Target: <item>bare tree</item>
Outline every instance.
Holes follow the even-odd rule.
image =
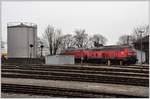
[[[141,32],[143,36],[149,35],[149,25],[144,25],[146,26],[141,26],[134,28],[133,33],[130,35],[124,35],[120,36],[118,41],[117,44],[122,45],[131,45],[137,40],[141,38]]]
[[[69,34],[65,34],[67,35],[62,36],[61,48],[64,49],[66,49],[70,47],[74,47],[75,43],[75,38],[74,40],[73,35]]]
[[[90,39],[92,42],[94,46],[95,47],[99,47],[105,45],[107,40],[105,37],[100,34],[94,34],[93,37],[90,38]]]
[[[86,34],[85,30],[77,30],[76,29],[74,38],[75,40],[75,46],[78,48],[84,48],[88,47],[88,40],[89,42],[88,38],[88,34]]]
[[[124,35],[120,36],[118,41],[117,44],[122,45],[132,45],[132,44],[135,40],[135,38],[130,35]]]
[[[54,49],[53,54],[56,55],[58,51],[60,46],[61,46],[62,39],[61,34],[61,30],[59,30],[57,29],[54,34],[54,36],[53,40],[54,38],[53,49],[54,47],[53,51]]]
[[[141,26],[134,28],[132,36],[134,38],[137,40],[138,39],[140,39],[141,31],[143,36],[149,35],[149,25],[144,25],[146,26]]]
[[[48,25],[46,29],[45,28],[45,32],[43,36],[43,37],[49,49],[50,55],[54,55],[57,54],[59,48],[61,44],[61,30],[57,29],[53,29],[55,28],[53,27],[49,25]]]

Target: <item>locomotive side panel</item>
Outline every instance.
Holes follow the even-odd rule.
[[[134,50],[132,48],[128,47],[106,47],[105,49],[105,47],[102,49],[103,48],[99,49],[90,49],[86,50],[88,49],[76,50],[72,51],[63,53],[63,54],[74,55],[75,57],[75,62],[79,62],[94,63],[107,63],[109,59],[113,64],[113,62],[116,63],[120,63],[120,61],[124,62],[122,63],[135,64],[137,60],[136,58],[136,54]]]

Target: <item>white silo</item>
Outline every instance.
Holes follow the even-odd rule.
[[[8,48],[8,58],[36,58],[36,48],[37,44],[36,46],[37,34],[37,25],[32,23],[22,22],[13,23],[15,22],[11,23],[8,23],[7,26],[7,32]],[[32,43],[33,47],[30,46]]]

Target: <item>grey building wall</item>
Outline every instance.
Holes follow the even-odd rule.
[[[59,65],[66,64],[74,64],[74,56],[72,55],[54,55],[52,56],[46,56],[45,59],[46,62],[44,63],[51,65],[56,65],[61,64]]]
[[[24,25],[17,25],[13,26],[8,26],[7,29],[7,34],[8,38],[7,36],[8,46],[8,58],[26,58],[30,57],[30,53],[32,53],[31,56],[32,58],[36,58],[36,47],[37,31],[37,27],[30,26]],[[35,46],[32,49],[32,51],[29,45],[32,44]]]

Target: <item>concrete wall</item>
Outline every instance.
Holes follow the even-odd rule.
[[[23,26],[19,25],[21,26],[11,26],[7,27],[7,33],[8,39],[7,37],[8,45],[8,58],[26,58],[30,57],[30,52],[32,53],[31,57],[34,58],[36,58],[36,46],[37,32],[37,28],[30,26]],[[32,44],[35,46],[32,49],[32,51],[29,45]]]
[[[55,65],[60,64],[62,65],[63,64],[74,64],[74,56],[72,55],[54,55],[52,56],[46,56],[45,59],[46,62],[45,63],[50,65],[54,65],[53,64]]]

